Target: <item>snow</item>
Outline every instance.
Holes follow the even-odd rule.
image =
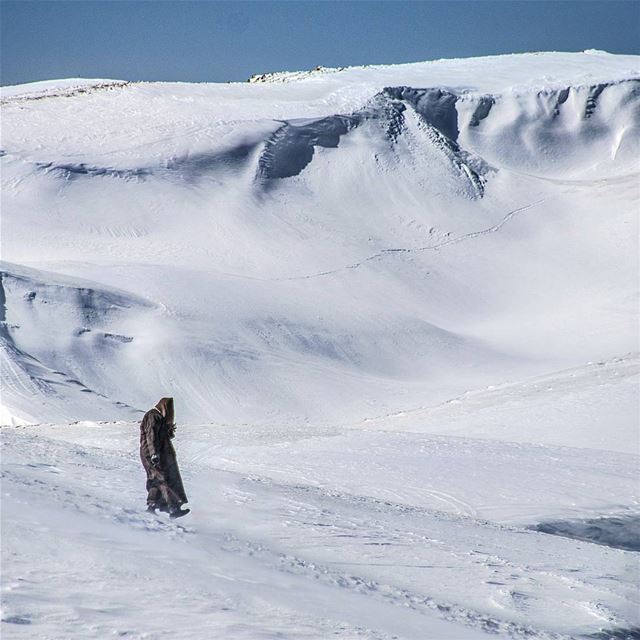
[[[13,101],[41,99],[47,97],[67,97],[88,91],[97,88],[107,88],[111,86],[121,86],[127,84],[127,82],[102,79],[69,78],[65,79],[32,82],[19,85],[8,85],[0,88],[0,95],[3,100],[9,100]]]
[[[401,431],[391,432],[341,427],[180,426],[176,443],[193,511],[178,524],[142,513],[144,475],[137,457],[137,424],[81,423],[3,429],[3,551],[4,619],[29,621],[26,625],[4,624],[14,637],[101,637],[126,633],[129,637],[324,638],[332,635],[349,638],[476,638],[490,631],[512,637],[567,638],[616,628],[630,629],[638,625],[637,553],[533,531],[529,527],[548,520],[638,513],[636,454]]]
[[[61,80],[2,88],[2,252],[0,297],[2,484],[2,637],[263,638],[477,638],[489,632],[516,638],[633,637],[640,625],[637,592],[639,349],[638,344],[640,57],[591,52],[545,53],[274,74],[243,84],[130,83],[113,80]],[[174,395],[179,427],[176,447],[193,513],[176,523],[144,513],[144,476],[137,455],[137,424],[143,412],[164,395]]]

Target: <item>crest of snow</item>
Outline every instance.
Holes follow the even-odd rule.
[[[640,144],[637,57],[578,53],[546,53],[344,69],[286,83],[228,84],[65,82],[16,90],[4,101],[2,134],[4,335],[9,388],[6,406],[37,421],[127,416],[170,391],[190,420],[261,421],[351,421],[436,404],[471,390],[636,351],[637,174]]]
[[[27,637],[318,638],[481,638],[488,632],[516,638],[625,637],[638,629],[636,573],[638,506],[637,476],[640,93],[637,56],[546,53],[301,74],[295,81],[213,85],[79,81],[18,89],[2,103],[2,263],[0,267],[0,371],[2,378],[2,632]],[[165,395],[175,396],[178,424],[176,444],[193,512],[179,524],[144,513],[145,480],[137,452],[140,413]]]

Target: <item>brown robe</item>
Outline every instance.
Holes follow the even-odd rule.
[[[146,487],[148,492],[147,501],[148,505],[169,511],[173,511],[188,501],[183,485],[177,462],[175,450],[171,442],[175,434],[173,403],[173,398],[162,398],[155,407],[146,413],[140,424],[140,457],[147,475]],[[157,467],[153,465],[152,458],[156,454],[159,461]]]

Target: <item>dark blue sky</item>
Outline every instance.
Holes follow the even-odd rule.
[[[65,77],[97,77],[136,80],[221,81],[244,80],[256,72],[313,68],[317,65],[332,66],[405,62],[442,58],[544,50],[575,51],[593,48],[619,53],[640,53],[640,2],[611,0],[547,1],[474,0],[348,2],[312,1],[295,2],[247,1],[223,2],[94,0],[64,1],[0,0],[2,85]]]

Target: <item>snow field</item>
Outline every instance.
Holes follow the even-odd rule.
[[[257,83],[219,85],[70,79],[2,89],[2,262],[0,266],[0,415],[2,446],[2,638],[412,638],[635,638],[639,637],[638,566],[639,343],[638,329],[640,101],[638,57],[592,52],[549,53],[273,75]],[[193,512],[178,523],[144,513],[144,475],[137,454],[137,420],[164,395],[175,396],[179,428],[176,446]]]
[[[521,525],[556,516],[616,513],[637,509],[636,456],[557,447],[336,428],[291,430],[181,427],[177,449],[194,512],[179,524],[143,513],[144,476],[136,454],[137,424],[78,424],[3,429],[3,589],[5,632],[16,637],[100,637],[125,631],[132,637],[199,637],[205,627],[224,637],[326,637],[327,632],[344,637],[476,637],[485,630],[517,637],[562,638],[637,625],[636,553],[530,531]]]

